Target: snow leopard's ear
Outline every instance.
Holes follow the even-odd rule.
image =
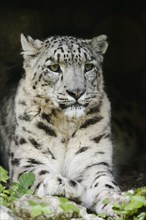
[[[34,40],[29,36],[27,36],[27,39],[22,33],[21,36],[21,41],[22,49],[23,51],[21,52],[23,55],[25,59],[27,56],[31,57],[29,56],[34,56],[38,54],[40,49],[42,48],[43,42],[39,40],[38,39]]]
[[[97,53],[104,54],[106,51],[108,47],[107,36],[105,35],[100,35],[96,37],[95,36],[92,40],[91,38],[91,42],[90,42],[92,47],[95,51]]]

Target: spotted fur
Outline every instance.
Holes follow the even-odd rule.
[[[5,101],[2,108],[0,125],[1,129],[1,149],[5,163],[9,161],[9,168],[12,181],[17,181],[21,174],[30,171],[34,172],[36,176],[36,180],[33,186],[36,194],[40,196],[55,195],[62,195],[68,198],[81,201],[86,207],[99,213],[113,214],[112,208],[112,204],[122,199],[121,193],[114,179],[112,172],[112,147],[110,121],[111,114],[110,103],[104,90],[104,82],[102,72],[102,66],[103,56],[108,46],[105,35],[101,35],[90,40],[86,40],[73,37],[62,36],[54,36],[49,38],[44,41],[34,40],[30,37],[26,38],[21,34],[21,40],[23,51],[25,73],[20,81],[16,92],[14,91]],[[103,204],[104,198],[110,198],[111,204]]]

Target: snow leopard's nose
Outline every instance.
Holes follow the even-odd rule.
[[[77,90],[66,90],[67,93],[77,101],[85,92],[85,90],[75,89]]]

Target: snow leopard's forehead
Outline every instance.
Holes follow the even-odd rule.
[[[50,59],[52,59],[52,61],[57,61],[58,63],[63,62],[67,63],[68,64],[77,63],[79,64],[83,62],[88,62],[94,59],[94,57],[91,51],[90,51],[88,43],[85,40],[73,37],[63,36],[56,36],[48,38],[44,41],[44,45],[46,49],[46,54],[47,52],[49,56],[50,54]]]

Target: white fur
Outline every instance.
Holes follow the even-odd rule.
[[[81,106],[80,108],[78,107],[70,106],[72,107],[68,107],[65,111],[64,109],[64,113],[67,117],[71,118],[75,117],[78,118],[84,115],[85,113],[85,108]]]

